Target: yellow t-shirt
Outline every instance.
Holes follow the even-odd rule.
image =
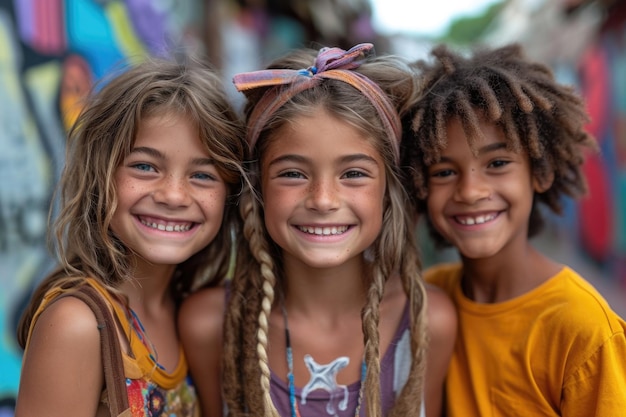
[[[159,367],[152,357],[149,350],[139,338],[132,328],[125,311],[95,279],[85,279],[86,283],[95,288],[102,297],[107,300],[107,304],[119,321],[129,343],[132,355],[122,351],[129,406],[132,417],[140,417],[156,415],[170,415],[191,417],[200,415],[195,389],[188,375],[188,368],[185,356],[181,344],[177,367],[169,372]],[[58,288],[53,288],[47,293],[35,314],[30,327],[31,333],[37,319],[46,306],[65,291]],[[104,391],[101,399],[104,403],[108,400]]]
[[[527,417],[531,416],[606,417],[626,416],[626,322],[613,312],[599,293],[587,282],[567,266],[546,282],[526,294],[504,302],[491,304],[477,303],[467,298],[461,291],[460,281],[462,270],[459,263],[434,266],[425,272],[425,279],[445,290],[457,305],[459,317],[459,331],[446,382],[446,402],[449,417]]]

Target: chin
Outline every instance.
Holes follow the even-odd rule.
[[[177,265],[189,259],[194,254],[176,254],[168,253],[158,254],[152,253],[145,256],[145,260],[152,264],[157,265]]]
[[[319,269],[330,268],[336,267],[342,265],[347,261],[343,260],[340,260],[336,258],[325,259],[305,260],[304,262],[308,267],[313,268]]]
[[[461,255],[462,256],[467,259],[479,260],[482,259],[490,258],[496,255],[497,255],[498,251],[489,251],[482,249],[478,249],[480,250],[458,250]]]

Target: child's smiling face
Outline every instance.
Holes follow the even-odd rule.
[[[457,248],[462,257],[473,259],[490,258],[504,252],[509,253],[508,249],[525,247],[528,239],[528,226],[535,190],[528,154],[507,149],[507,141],[502,130],[495,124],[481,120],[479,125],[484,138],[476,138],[476,156],[471,150],[460,120],[456,117],[447,121],[447,144],[438,162],[428,167],[428,195],[427,200],[428,214],[434,227],[447,241]]]
[[[351,125],[329,114],[321,108],[311,116],[300,116],[285,125],[270,141],[262,158],[262,189],[265,213],[265,224],[272,239],[282,248],[285,258],[320,268],[337,266],[357,257],[376,240],[382,227],[383,205],[386,187],[385,163],[377,150],[365,136]]]
[[[111,229],[138,257],[153,265],[175,265],[184,261],[208,245],[218,233],[222,223],[227,187],[206,147],[200,140],[197,127],[184,117],[176,115],[150,118],[143,121],[137,134],[133,149],[116,170],[115,175],[118,204],[111,222]]]

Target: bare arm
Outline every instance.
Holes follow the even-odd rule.
[[[453,351],[457,332],[457,314],[453,303],[443,291],[427,283],[428,307],[427,311],[429,342],[425,381],[425,400],[427,417],[442,417],[444,388],[444,384],[449,362]]]
[[[72,297],[66,297],[55,302],[44,311],[36,322],[29,345],[23,360],[20,383],[15,413],[16,417],[44,416],[53,417],[83,417],[96,415],[104,381],[100,347],[100,337],[95,316],[91,309],[82,301]]]
[[[183,302],[179,313],[178,322],[179,332],[189,367],[198,395],[202,416],[207,417],[222,417],[223,409],[221,393],[221,363],[223,335],[222,331],[224,318],[225,300],[225,292],[223,288],[208,288],[193,294]]]

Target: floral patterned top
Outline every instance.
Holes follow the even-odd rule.
[[[127,314],[125,309],[115,301],[109,292],[94,279],[88,278],[85,282],[94,288],[107,302],[112,311],[119,321],[130,345],[130,353],[122,352],[130,412],[131,417],[165,416],[190,417],[200,417],[200,411],[197,401],[196,391],[188,374],[188,368],[185,356],[181,345],[178,364],[170,373],[162,368],[154,359],[150,351],[142,339],[133,329],[132,317]],[[54,300],[66,290],[54,288],[47,293],[35,314],[30,331],[34,326],[35,321],[48,304]],[[102,391],[101,402],[106,405],[107,401],[106,391]]]

